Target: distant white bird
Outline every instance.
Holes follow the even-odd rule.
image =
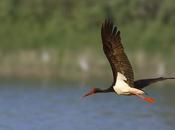
[[[79,59],[79,64],[82,70],[86,72],[89,70],[89,65],[86,57],[85,56],[81,56]]]
[[[44,51],[41,55],[41,59],[44,63],[48,63],[50,60],[50,56],[48,52],[46,51]]]

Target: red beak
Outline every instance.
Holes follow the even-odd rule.
[[[86,93],[83,97],[85,97],[89,96],[93,94],[95,94],[95,89],[92,89],[92,90]]]

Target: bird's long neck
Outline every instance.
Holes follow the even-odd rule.
[[[83,97],[89,96],[93,94],[99,93],[103,93],[114,92],[113,88],[112,87],[108,87],[110,88],[104,89],[94,88],[84,95]]]
[[[96,89],[96,92],[94,93],[105,93],[114,92],[114,89],[111,87],[110,87],[106,89]]]

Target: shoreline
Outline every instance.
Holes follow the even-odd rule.
[[[93,79],[98,80],[102,79],[106,79],[106,80],[111,82],[112,74],[109,63],[103,53],[96,52],[92,49],[80,50],[82,51],[77,50],[77,52],[66,51],[62,54],[60,54],[60,51],[55,49],[46,49],[44,50],[24,50],[10,53],[6,54],[0,54],[0,77],[5,78],[29,79],[36,79],[43,80],[58,79],[70,81],[79,81],[77,80],[87,81]],[[136,79],[141,78],[165,76],[171,76],[175,75],[172,70],[174,69],[173,65],[174,61],[168,61],[168,59],[164,60],[159,54],[151,58],[141,51],[138,51],[138,53],[132,54],[129,58],[133,67]]]

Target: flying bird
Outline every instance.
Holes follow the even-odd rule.
[[[174,77],[169,78],[165,77],[152,78],[148,79],[142,79],[134,81],[134,75],[132,67],[124,51],[121,40],[120,33],[116,26],[114,26],[113,22],[109,20],[105,20],[105,21],[102,25],[101,30],[101,34],[103,49],[106,56],[110,64],[112,70],[113,76],[113,81],[109,88],[106,89],[94,88],[84,95],[84,97],[98,93],[102,93],[115,92],[117,95],[134,96],[134,95],[150,103],[154,103],[155,101],[155,99],[150,97],[148,97],[147,93],[142,90],[142,89],[151,84],[161,81],[169,79],[175,79]]]

